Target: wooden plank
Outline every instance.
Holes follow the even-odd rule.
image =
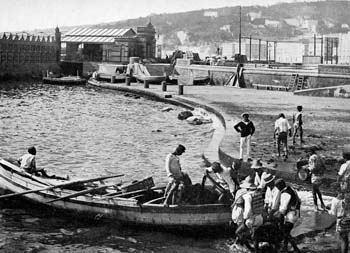
[[[57,201],[66,199],[80,196],[100,190],[102,190],[115,185],[116,184],[108,184],[106,185],[90,189],[83,190],[78,192],[61,197],[57,198],[58,199],[51,200],[45,203],[50,203],[55,202]]]
[[[99,177],[91,179],[80,180],[64,183],[56,185],[38,189],[29,190],[24,192],[14,193],[3,195],[0,196],[0,199],[11,197],[19,196],[27,194],[32,193],[49,190],[57,188],[65,188],[65,187],[74,185],[79,184],[103,180],[113,178],[124,176],[124,174],[118,174],[116,175]]]

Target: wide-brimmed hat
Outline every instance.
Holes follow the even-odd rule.
[[[241,118],[242,117],[246,116],[249,117],[249,114],[245,112],[241,114]]]
[[[260,160],[254,159],[256,160],[253,160],[251,167],[253,169],[258,169],[263,167],[263,166]]]
[[[249,175],[250,176],[248,176],[244,179],[240,185],[240,188],[249,189],[256,189],[257,187],[254,183],[254,179],[253,177]]]
[[[275,176],[269,173],[265,173],[262,175],[262,179],[265,183],[266,184],[270,183],[271,182],[275,179]]]

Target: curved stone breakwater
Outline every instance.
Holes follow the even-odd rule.
[[[215,109],[211,107],[195,101],[192,99],[188,99],[178,96],[172,96],[172,98],[165,98],[164,93],[160,93],[154,90],[152,91],[138,88],[134,86],[126,87],[119,84],[113,84],[105,82],[100,82],[94,81],[88,83],[91,85],[103,88],[116,90],[125,92],[129,92],[148,97],[148,98],[175,105],[183,107],[187,109],[193,110],[198,107],[205,109],[209,114],[213,122],[212,126],[214,130],[211,140],[206,149],[202,155],[203,159],[208,163],[211,163],[215,161],[220,161],[222,158],[219,157],[231,157],[224,152],[220,150],[220,145],[225,135],[226,129],[226,123],[224,117]]]

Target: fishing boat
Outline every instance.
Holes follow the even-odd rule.
[[[72,180],[63,180],[47,179],[31,175],[21,171],[17,164],[4,159],[0,159],[0,187],[10,192],[11,194],[1,195],[0,199],[3,199],[20,196],[35,203],[43,205],[48,208],[54,208],[63,210],[67,213],[78,213],[82,217],[101,217],[116,220],[123,223],[129,224],[159,226],[169,228],[173,227],[190,228],[212,227],[225,226],[229,223],[231,216],[230,204],[219,203],[219,194],[215,186],[208,186],[204,190],[211,195],[206,195],[205,203],[197,204],[174,204],[164,205],[164,186],[155,187],[152,180],[148,179],[140,185],[138,182],[120,186],[106,183],[80,190],[73,190],[72,186],[89,182],[95,182],[121,176],[122,175],[113,175],[91,179],[71,181]]]
[[[87,80],[78,76],[65,76],[63,77],[43,77],[43,83],[46,84],[65,85],[85,85]]]

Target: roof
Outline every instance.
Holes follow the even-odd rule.
[[[113,43],[117,37],[127,37],[132,35],[136,35],[135,31],[131,28],[127,29],[102,29],[82,28],[76,28],[66,33],[62,39],[62,42],[70,42],[93,43]]]

